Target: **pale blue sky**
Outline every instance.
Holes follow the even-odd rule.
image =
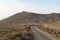
[[[43,14],[48,13],[52,13],[53,12],[60,13],[60,0],[0,0],[0,19],[3,19],[12,15],[18,12],[25,11],[33,12],[40,13],[45,13]]]

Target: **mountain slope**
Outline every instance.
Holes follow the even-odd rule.
[[[37,24],[42,22],[46,23],[44,22],[59,22],[60,20],[60,13],[56,13],[48,14],[40,14],[29,12],[28,12],[22,11],[24,12],[16,13],[16,14],[9,17],[5,19],[0,21],[0,28],[10,28],[8,29],[12,28],[16,28],[14,29],[19,28],[23,26],[27,26],[29,24],[36,23]]]
[[[43,26],[44,29],[45,27],[48,28],[47,30],[49,31],[48,29],[53,29],[56,30],[57,32],[60,32],[60,13],[51,13],[51,14],[37,14],[37,13],[32,13],[32,12],[25,12],[24,10],[23,12],[17,13],[15,15],[13,15],[5,19],[0,21],[0,40],[1,38],[4,39],[4,37],[7,38],[14,40],[16,39],[16,40],[19,40],[21,38],[23,39],[25,36],[23,37],[23,35],[26,35],[26,33],[28,33],[28,30],[30,27],[31,24],[37,24],[36,27],[40,27],[41,28]],[[22,35],[22,36],[19,36],[19,35]],[[31,34],[31,32],[29,32]],[[18,35],[17,37],[16,35]],[[30,37],[27,35],[28,37]],[[14,39],[12,39],[13,37]],[[26,27],[29,27],[29,28]],[[19,33],[17,34],[17,33]],[[11,34],[13,34],[11,35]],[[39,24],[40,24],[40,25]],[[41,25],[42,25],[42,26]],[[51,31],[50,31],[51,32]],[[1,36],[2,35],[2,36]],[[6,35],[6,36],[5,35]],[[3,38],[2,37],[3,37]],[[23,38],[22,37],[23,37]],[[17,39],[16,38],[17,38]],[[6,40],[6,39],[5,39]],[[8,39],[7,40],[8,40]]]
[[[40,14],[29,12],[24,12],[24,11],[20,13],[17,13],[14,15],[5,19],[0,22],[3,23],[18,23],[31,22],[40,22],[43,21],[41,22],[53,21],[60,21],[60,14],[58,13],[46,14]]]

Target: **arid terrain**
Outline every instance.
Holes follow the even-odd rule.
[[[37,13],[22,11],[24,12],[16,13],[16,14],[9,17],[5,19],[1,20],[0,21],[0,40],[33,40],[31,31],[29,30],[28,29],[29,26],[32,25],[37,25],[35,26],[43,30],[49,30],[44,32],[47,32],[54,35],[53,37],[55,37],[56,34],[57,39],[59,39],[60,40],[59,37],[60,39],[60,13],[56,13],[46,14],[37,14]],[[24,37],[28,37],[29,36],[29,38],[27,39]],[[52,30],[54,31],[51,31]],[[29,34],[30,35],[28,35],[28,34]]]

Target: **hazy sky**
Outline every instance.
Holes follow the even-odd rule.
[[[60,0],[0,0],[0,19],[2,19],[12,15],[18,12],[25,11],[27,11],[39,13],[49,13],[54,12],[59,13],[60,11]]]

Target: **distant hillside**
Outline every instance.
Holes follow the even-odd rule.
[[[19,23],[30,22],[34,22],[32,23],[37,22],[42,22],[55,21],[60,21],[60,13],[56,13],[48,14],[39,14],[30,12],[26,12],[24,11],[20,13],[16,13],[16,14],[9,17],[1,21],[0,23]]]
[[[56,13],[46,14],[40,14],[29,12],[28,12],[22,11],[24,12],[16,13],[16,14],[9,17],[5,19],[0,21],[0,28],[10,28],[8,29],[13,28],[18,28],[23,26],[24,25],[28,25],[25,23],[35,23],[48,22],[54,22],[52,21],[56,22],[54,21],[60,21],[60,13]]]

